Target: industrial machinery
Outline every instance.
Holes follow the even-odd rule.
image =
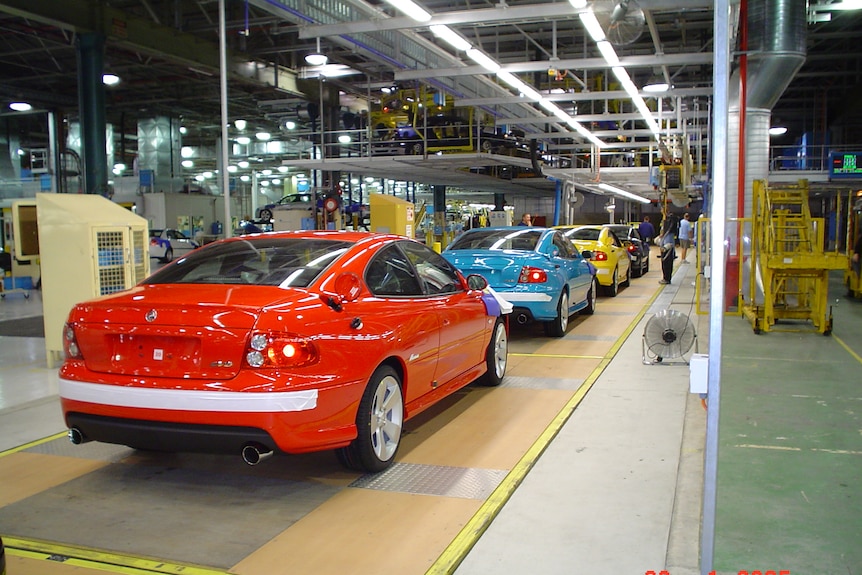
[[[847,265],[844,275],[844,282],[847,287],[847,296],[858,298],[862,297],[862,261],[857,262],[853,262],[852,258],[856,241],[860,234],[862,234],[862,198],[850,196],[848,200],[847,236],[846,240],[847,252]]]
[[[830,270],[844,270],[848,261],[844,254],[825,251],[825,227],[823,219],[810,216],[809,203],[808,180],[799,180],[796,185],[784,185],[779,188],[770,188],[764,180],[755,180],[753,188],[751,255],[751,265],[749,299],[743,305],[743,313],[751,322],[755,334],[771,331],[777,322],[786,320],[810,322],[816,332],[826,335],[831,334],[832,317],[828,302],[828,276]]]

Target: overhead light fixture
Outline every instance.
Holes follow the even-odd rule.
[[[423,8],[411,0],[384,0],[389,4],[412,19],[422,22],[426,22],[430,20],[432,16]]]
[[[769,127],[768,133],[772,136],[776,136],[783,135],[787,132],[787,128],[783,126],[775,126],[770,128]]]
[[[29,103],[23,102],[13,102],[9,104],[9,108],[15,111],[23,112],[25,111],[29,111],[33,108]]]
[[[236,143],[242,145],[246,145],[250,144],[251,140],[250,137],[246,136],[241,136],[236,138]]]
[[[102,75],[102,80],[103,84],[108,86],[112,86],[117,84],[121,81],[120,77],[114,74],[107,73]]]
[[[296,128],[296,123],[293,121],[287,120],[284,124],[285,129],[290,130],[292,130]]]
[[[194,162],[191,160],[183,160],[181,163],[182,167],[187,168],[191,168],[194,166]]]
[[[247,125],[247,121],[244,119],[238,119],[234,121],[234,124],[237,130],[242,131],[246,129]]]
[[[459,51],[465,51],[471,48],[471,43],[447,26],[441,25],[432,25],[430,28],[431,32],[437,37],[446,42],[455,49]]]
[[[620,66],[620,62],[614,49],[610,42],[604,40],[602,41],[597,41],[597,47],[605,60],[610,67]]]
[[[587,4],[587,0],[569,0],[570,4],[576,9],[580,10],[586,8]]]
[[[608,185],[610,184],[601,183],[597,186],[603,190],[620,196],[629,199],[642,203],[647,204],[651,203],[651,200],[642,196],[638,195],[632,193],[614,186]]]
[[[590,10],[579,13],[579,18],[587,31],[596,43],[606,39],[605,34],[594,13]]]
[[[306,63],[312,66],[322,66],[328,63],[328,57],[321,52],[320,42],[320,38],[318,36],[317,41],[317,51],[314,53],[306,54],[305,59]]]
[[[339,143],[343,144],[347,144],[351,142],[352,141],[351,136],[346,134],[338,135],[338,139]]]
[[[477,64],[490,72],[497,72],[501,68],[499,64],[480,50],[471,47],[467,52],[467,56]]]
[[[271,134],[268,132],[259,132],[255,134],[255,137],[259,140],[263,141],[267,141],[271,138]]]
[[[643,91],[649,93],[663,93],[668,91],[670,87],[668,83],[661,81],[655,80],[657,81],[652,81],[643,86]]]

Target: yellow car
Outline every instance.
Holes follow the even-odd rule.
[[[592,253],[591,262],[597,269],[596,277],[600,284],[611,297],[616,296],[620,286],[625,287],[630,284],[631,262],[627,249],[617,235],[610,229],[601,225],[587,225],[583,226],[556,226],[565,230],[564,235],[573,242],[579,251],[588,251]]]

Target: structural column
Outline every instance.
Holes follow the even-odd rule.
[[[89,33],[78,36],[77,43],[78,79],[79,88],[78,92],[82,146],[84,192],[106,196],[108,192],[107,143],[106,137],[105,96],[102,80],[103,66],[104,37],[98,34]]]

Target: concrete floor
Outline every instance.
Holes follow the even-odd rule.
[[[498,463],[465,458],[467,467],[506,468],[509,473],[483,501],[438,500],[423,496],[398,496],[419,530],[403,532],[404,541],[379,541],[384,550],[394,546],[412,550],[413,540],[444,538],[424,560],[428,573],[489,574],[635,574],[665,571],[673,575],[699,574],[699,542],[705,413],[698,396],[688,393],[689,367],[678,362],[644,365],[640,338],[646,321],[657,311],[671,308],[688,315],[697,326],[699,352],[707,353],[707,316],[696,314],[694,283],[697,265],[681,264],[670,286],[658,286],[658,267],[613,298],[600,298],[599,313],[588,321],[576,321],[562,341],[514,335],[505,393],[475,394],[419,424],[401,458],[406,463],[432,460],[471,440],[469,429],[459,436],[457,412],[470,410],[499,418],[505,405],[493,399],[513,394],[528,413],[497,431],[507,445],[531,436],[520,459],[508,462],[495,443],[482,443],[480,451]],[[715,568],[719,574],[762,571],[862,575],[862,485],[862,423],[859,419],[862,349],[862,302],[844,299],[840,282],[835,285],[836,315],[832,338],[789,329],[755,336],[748,321],[738,316],[724,316],[722,388]],[[44,344],[39,338],[0,337],[0,453],[63,431],[56,399],[56,371],[45,367]],[[79,558],[58,563],[8,537],[18,527],[0,522],[0,532],[7,541],[10,574],[103,573],[111,567]],[[289,529],[259,552],[227,569],[198,569],[195,573],[336,573],[300,563],[277,549],[292,534]],[[368,523],[368,510],[354,500],[373,496],[374,516],[384,521],[393,520],[383,509],[393,503],[384,496],[343,489],[334,499],[344,505],[334,515],[345,517],[350,509]],[[309,514],[309,532],[323,540],[334,536],[345,546],[364,534],[340,530],[328,514]],[[41,314],[38,291],[27,300],[12,293],[0,305],[0,320]],[[548,388],[541,396],[559,404],[535,437],[529,427],[542,405],[526,406],[523,390]],[[380,560],[365,542],[366,557],[341,566],[341,573],[371,573]],[[138,562],[115,573],[171,573],[156,562]],[[181,469],[213,470],[212,461],[186,459],[170,462]],[[353,478],[320,475],[331,485],[342,486]],[[11,484],[17,477],[4,475],[0,464],[0,483]],[[326,466],[316,459],[306,461],[310,467]],[[276,466],[268,474],[290,473]],[[561,381],[574,382],[571,393]],[[452,523],[444,517],[465,517]]]

